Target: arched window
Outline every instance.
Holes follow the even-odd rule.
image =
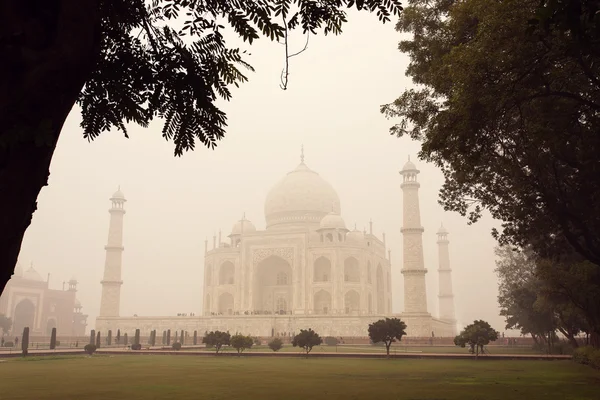
[[[279,272],[277,275],[277,285],[287,285],[288,283],[288,278],[286,273],[284,272]]]
[[[314,269],[313,280],[316,282],[329,282],[331,274],[331,263],[328,258],[322,256],[317,259],[314,264]]]

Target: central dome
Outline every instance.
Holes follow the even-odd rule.
[[[340,203],[339,196],[330,184],[317,173],[308,168],[302,161],[298,167],[289,173],[271,189],[266,198],[265,205],[265,215],[267,228],[277,226],[297,224],[301,222],[319,223],[323,217],[332,212],[340,215]]]

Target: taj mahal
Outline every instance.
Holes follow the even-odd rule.
[[[303,151],[300,164],[286,175],[268,192],[264,207],[266,227],[262,231],[244,217],[234,224],[226,240],[215,235],[211,249],[205,240],[203,307],[201,315],[171,316],[120,316],[120,302],[124,215],[126,199],[120,189],[111,197],[110,220],[99,317],[96,321],[96,330],[105,332],[109,330],[133,333],[138,328],[144,336],[152,330],[181,330],[202,332],[216,330],[238,332],[255,336],[289,336],[301,329],[311,328],[323,336],[350,337],[366,337],[369,323],[387,317],[399,317],[407,324],[407,335],[414,337],[452,337],[457,333],[449,256],[448,231],[441,226],[438,232],[439,317],[434,317],[428,311],[422,235],[418,193],[420,185],[417,179],[420,170],[409,160],[401,170],[403,198],[403,260],[401,268],[403,279],[404,313],[392,314],[393,288],[391,278],[392,265],[384,233],[381,238],[373,234],[371,223],[369,231],[348,228],[342,216],[340,199],[333,186],[305,164]]]

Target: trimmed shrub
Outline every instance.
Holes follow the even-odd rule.
[[[256,337],[252,340],[254,341],[254,345],[256,346],[260,346],[262,344],[262,340],[261,342],[260,338]]]
[[[131,346],[131,350],[141,350],[142,346],[140,343],[136,343],[138,344],[132,344]]]
[[[6,341],[4,344],[4,347],[14,347],[14,342],[10,341]]]
[[[324,341],[327,346],[336,346],[338,343],[338,339],[334,337],[328,336],[329,337],[325,337]]]
[[[575,350],[573,356],[573,360],[578,363],[590,366],[597,369],[600,369],[600,349],[596,349],[590,346],[586,346],[584,347],[580,347]]]
[[[140,330],[138,329],[135,330],[134,343],[135,345],[140,344]]]
[[[96,344],[95,342],[97,348],[100,348],[101,346],[101,334],[99,330],[97,333],[96,342]]]
[[[50,349],[55,349],[56,347],[56,328],[52,328],[51,334],[50,345]]]
[[[279,338],[273,338],[268,344],[269,348],[273,351],[276,352],[280,350],[283,346],[283,343],[281,339]]]
[[[97,347],[93,344],[86,344],[84,348],[85,353],[90,354],[88,355],[93,355],[93,354],[97,349]]]
[[[95,345],[96,335],[95,330],[91,330],[90,333],[90,339],[89,344]]]
[[[29,327],[25,327],[23,331],[21,343],[22,344],[22,348],[23,356],[25,356],[28,354],[29,340]]]
[[[181,350],[182,345],[180,344],[182,343],[176,342],[174,344],[173,342],[172,348],[173,350],[177,350],[177,351]]]
[[[194,331],[193,338],[193,345],[197,345],[197,331]]]
[[[108,330],[107,339],[106,338],[107,342],[107,344],[109,347],[112,343],[112,330]]]

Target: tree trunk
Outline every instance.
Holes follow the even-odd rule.
[[[37,197],[42,187],[47,185],[50,164],[63,124],[76,101],[83,86],[95,68],[100,48],[101,31],[98,5],[100,0],[5,0],[0,3],[0,194],[0,254],[0,292],[4,289],[14,270],[25,231],[31,222],[32,216],[37,207]]]

